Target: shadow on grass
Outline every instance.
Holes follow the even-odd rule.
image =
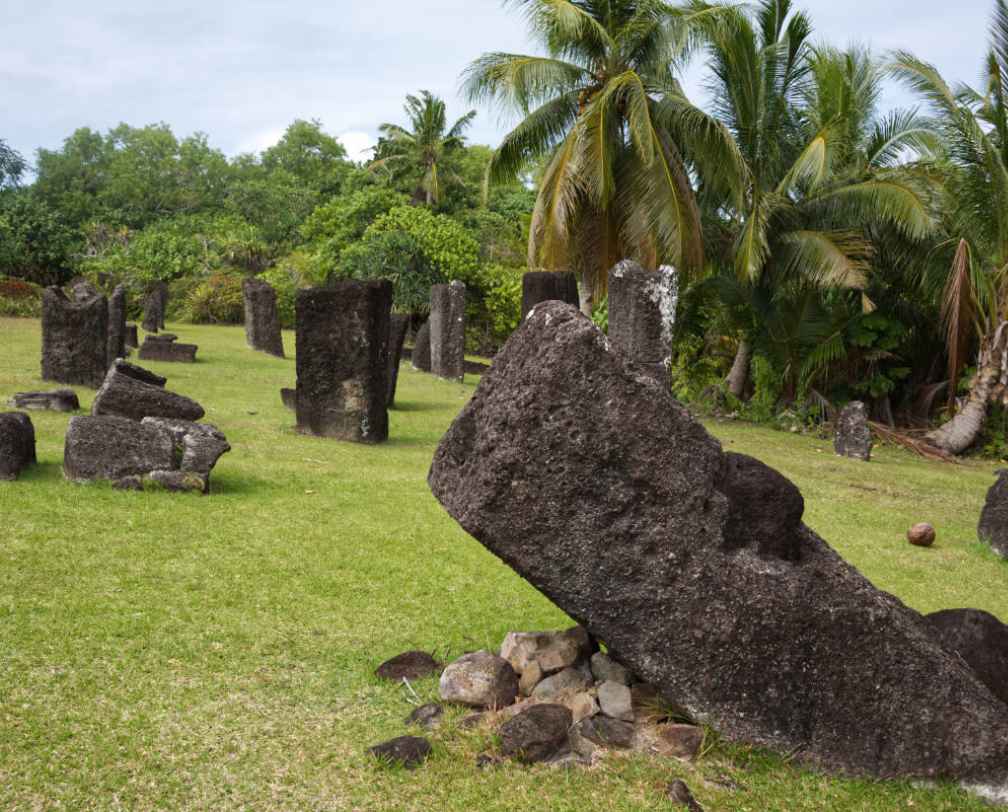
[[[394,404],[389,411],[392,412],[414,412],[433,411],[444,407],[440,404],[436,403],[428,403],[396,400]]]
[[[61,480],[63,477],[62,461],[45,461],[30,465],[29,467],[23,470],[16,481],[25,482],[55,480]]]

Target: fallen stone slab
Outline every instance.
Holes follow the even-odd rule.
[[[502,755],[527,764],[542,762],[552,758],[567,747],[568,732],[573,722],[572,713],[567,707],[557,704],[537,704],[528,708],[510,719],[502,725],[499,731]]]
[[[537,305],[545,301],[558,300],[574,306],[579,306],[579,294],[575,274],[568,272],[528,272],[523,275],[522,286],[521,320],[525,319],[530,311]]]
[[[1008,557],[1008,469],[1002,469],[996,472],[998,478],[988,491],[978,526],[978,535],[980,540],[988,544],[999,554],[1004,557]]]
[[[412,367],[418,371],[431,372],[431,364],[430,322],[426,321],[418,330],[414,341],[414,345],[410,357]]]
[[[72,389],[58,389],[60,390],[16,393],[9,401],[15,408],[33,411],[38,410],[47,410],[61,412],[72,412],[80,409],[79,397]]]
[[[128,362],[117,360],[110,368],[93,402],[92,416],[113,415],[139,421],[146,417],[170,418],[196,422],[206,414],[203,407],[192,399],[164,389],[164,379]]]
[[[387,407],[392,409],[396,392],[399,370],[406,333],[409,326],[409,315],[393,313],[390,317],[388,348],[388,370]]]
[[[19,412],[0,413],[0,480],[14,481],[26,467],[36,462],[36,438],[33,424],[29,416]]]
[[[151,361],[195,363],[199,345],[178,343],[171,341],[158,340],[148,335],[139,350],[138,357],[142,360]]]
[[[171,470],[176,467],[174,444],[171,435],[163,429],[118,416],[78,416],[71,418],[66,436],[63,468],[65,477],[70,481],[81,482],[96,480],[118,480],[132,476],[144,477],[153,471]]]
[[[873,444],[871,430],[868,419],[868,414],[865,404],[860,401],[852,401],[845,406],[839,415],[836,426],[834,442],[835,454],[866,462],[870,461]]]
[[[381,761],[411,769],[418,767],[429,757],[432,748],[429,742],[421,737],[403,736],[369,747],[368,752]]]
[[[70,300],[61,288],[49,286],[42,294],[42,344],[41,377],[45,380],[98,388],[103,380],[107,366],[108,326],[108,306],[105,297],[97,296],[81,301]]]
[[[772,470],[754,460],[737,467],[747,479],[766,473],[762,487],[725,486],[732,458],[659,383],[627,366],[596,327],[573,307],[551,302],[538,306],[509,340],[438,447],[428,480],[434,494],[462,526],[607,646],[609,653],[700,724],[708,724],[728,739],[799,754],[802,760],[851,774],[957,780],[991,797],[1008,791],[1008,708],[961,659],[936,642],[922,616],[870,583],[788,510],[775,524],[745,494],[769,494],[782,505],[793,505],[794,494]],[[755,519],[747,539],[739,531],[748,513]]]
[[[946,650],[962,658],[985,685],[1004,702],[1008,705],[1008,626],[990,613],[974,609],[951,609],[936,612],[924,616],[932,634]]]
[[[232,450],[224,434],[213,425],[178,419],[155,417],[144,417],[141,423],[155,426],[166,431],[171,435],[175,448],[175,456],[179,462],[178,469],[184,473],[195,473],[203,476],[207,482],[210,474],[221,456]]]
[[[246,339],[248,346],[255,350],[283,358],[284,351],[275,289],[265,281],[254,277],[246,277],[242,283]]]

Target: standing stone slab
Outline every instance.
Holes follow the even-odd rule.
[[[415,338],[411,361],[412,367],[416,370],[426,372],[431,372],[431,351],[430,328],[430,321],[428,320],[418,330]]]
[[[873,445],[867,410],[864,403],[859,401],[852,401],[843,408],[837,421],[834,445],[836,454],[866,462],[870,461],[872,446]]]
[[[343,280],[330,287],[298,291],[296,302],[297,328],[296,368],[297,372],[296,409],[298,429],[306,433],[364,443],[384,442],[388,436],[387,394],[389,321],[392,299],[392,284],[387,280]]]
[[[462,381],[464,377],[465,368],[465,300],[466,288],[462,282],[456,280],[447,285],[434,285],[431,289],[430,338],[431,372],[435,375],[444,379]]]
[[[36,461],[36,439],[33,425],[29,416],[19,412],[0,413],[0,480],[15,480],[24,468]]]
[[[169,296],[168,285],[162,281],[156,281],[148,288],[144,304],[144,314],[142,324],[144,331],[151,333],[156,333],[165,327],[165,313]]]
[[[776,525],[748,499],[762,500],[779,481],[766,466],[766,488],[725,486],[729,460],[719,445],[659,383],[630,371],[594,325],[571,306],[550,302],[538,307],[511,337],[438,447],[429,478],[433,493],[466,530],[585,627],[619,661],[698,722],[707,723],[729,739],[801,754],[803,760],[848,772],[885,777],[957,778],[979,791],[1008,793],[1008,707],[959,659],[934,640],[920,614],[876,588],[792,514],[782,513]],[[730,534],[747,510],[756,516],[749,539]],[[751,481],[762,465],[753,460],[736,473]],[[793,494],[784,494],[780,504],[791,505]]]
[[[71,301],[60,287],[49,287],[43,292],[42,307],[42,379],[50,381],[88,386],[96,389],[100,386],[107,368],[108,320],[108,306],[105,297],[98,296],[82,301]]]
[[[981,513],[978,528],[978,535],[980,540],[991,545],[994,550],[1002,556],[1008,558],[1008,469],[1002,469],[997,472],[998,478],[988,491],[985,503]]]
[[[153,471],[177,469],[172,436],[162,428],[143,424],[123,417],[103,416],[79,416],[71,418],[66,437],[64,456],[64,475],[68,480],[81,482],[99,479],[118,480],[132,476],[144,476]]]
[[[663,381],[667,379],[668,362],[671,354],[678,293],[677,278],[674,269],[664,266],[655,271],[648,271],[635,262],[623,260],[609,272],[608,336],[613,347],[631,364]]]
[[[125,286],[118,284],[108,302],[108,330],[107,353],[107,364],[111,365],[117,358],[125,358],[127,353],[126,344],[127,333],[126,324],[127,294]]]
[[[138,329],[136,324],[130,323],[126,325],[125,342],[126,346],[132,348],[138,348],[139,346]]]
[[[568,272],[528,272],[523,275],[522,290],[521,321],[524,321],[530,311],[537,305],[545,301],[558,300],[574,306],[579,306],[579,294],[575,274]]]
[[[285,356],[277,307],[275,290],[264,280],[253,277],[246,277],[242,284],[246,339],[249,347],[281,358]]]
[[[392,408],[394,402],[400,365],[405,337],[409,324],[409,316],[402,314],[391,314],[388,347],[388,371],[387,404],[388,408]]]

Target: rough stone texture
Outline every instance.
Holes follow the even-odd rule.
[[[526,697],[530,696],[535,688],[543,680],[543,673],[539,663],[532,661],[521,672],[519,682],[519,691],[522,696]]]
[[[24,468],[36,461],[36,441],[34,427],[29,416],[19,412],[0,413],[0,480],[15,480]]]
[[[533,662],[538,665],[543,676],[550,675],[575,665],[582,654],[579,642],[569,632],[510,632],[501,645],[501,657],[508,660],[517,673],[522,674]]]
[[[428,730],[430,730],[439,726],[443,716],[444,710],[443,706],[437,703],[427,703],[418,707],[408,715],[405,721],[406,725],[415,724]]]
[[[575,694],[564,703],[571,711],[574,723],[579,722],[583,719],[596,715],[600,709],[595,696],[586,691]]]
[[[600,683],[608,681],[628,686],[631,684],[631,675],[626,668],[602,652],[596,652],[591,659],[591,668],[594,679]]]
[[[98,296],[82,301],[71,301],[59,287],[49,287],[44,291],[42,301],[42,379],[99,388],[107,368],[108,318],[108,306],[105,297]]]
[[[539,704],[528,708],[507,721],[500,729],[501,752],[504,756],[516,759],[527,764],[537,763],[549,759],[566,747],[568,731],[573,723],[571,711],[566,706],[555,704]]]
[[[537,305],[545,301],[558,300],[574,306],[579,306],[579,294],[575,274],[568,272],[528,272],[523,275],[522,288],[521,320],[525,319],[530,311]]]
[[[108,301],[107,363],[111,364],[118,358],[123,358],[127,356],[126,341],[126,319],[127,299],[126,288],[122,285],[117,285]]]
[[[306,433],[364,443],[380,443],[388,438],[387,388],[389,319],[392,299],[392,284],[387,280],[354,281],[345,279],[330,287],[298,291],[296,302],[297,322],[297,400],[296,409],[298,429]]]
[[[664,724],[656,727],[654,731],[654,749],[662,755],[677,758],[691,760],[697,756],[703,743],[704,737],[703,729],[697,726],[684,724]]]
[[[376,670],[376,675],[380,678],[398,682],[403,679],[414,680],[440,674],[445,667],[429,653],[421,651],[409,651],[398,655],[382,663]]]
[[[275,290],[264,280],[253,277],[246,277],[243,281],[242,286],[246,340],[250,348],[283,358],[284,352],[279,316],[277,310]]]
[[[998,478],[988,491],[978,526],[978,535],[981,540],[991,545],[994,550],[1004,557],[1008,557],[1008,469],[1000,469],[997,473]]]
[[[628,749],[632,747],[634,741],[635,729],[632,724],[604,716],[594,716],[585,719],[578,723],[574,729],[578,735],[598,746],[606,748],[623,749]]]
[[[60,389],[46,392],[34,392],[16,393],[10,400],[10,405],[20,409],[30,410],[47,410],[61,412],[72,412],[80,409],[79,397],[72,389]]]
[[[441,700],[477,707],[490,708],[501,708],[514,704],[518,691],[518,677],[507,661],[487,651],[480,651],[463,656],[446,667],[440,678],[439,689]]]
[[[169,362],[195,363],[198,345],[177,343],[173,340],[160,340],[148,335],[139,350],[138,356],[141,360]]]
[[[934,544],[936,537],[936,533],[934,528],[931,524],[925,523],[918,523],[909,529],[907,536],[909,543],[915,546],[925,547],[929,547]]]
[[[961,657],[970,667],[976,675],[995,695],[1008,705],[1008,626],[989,613],[974,609],[952,609],[932,613],[924,617],[933,635],[945,649]]]
[[[444,379],[462,381],[465,373],[465,304],[466,286],[461,282],[456,280],[447,285],[435,285],[431,287],[430,338],[430,361],[432,374]]]
[[[409,316],[402,314],[391,314],[390,318],[389,335],[387,352],[388,362],[387,395],[386,400],[388,409],[393,407],[406,332],[409,326]]]
[[[112,365],[93,402],[92,414],[96,416],[109,415],[124,417],[139,421],[146,417],[158,417],[197,421],[206,414],[202,406],[189,398],[163,389],[163,379],[135,366],[119,360]]]
[[[287,408],[296,411],[297,407],[297,394],[296,389],[290,388],[281,388],[280,392],[283,405]]]
[[[79,416],[71,418],[66,437],[64,459],[64,474],[70,481],[86,481],[98,479],[118,480],[131,476],[144,476],[153,471],[171,470],[176,467],[174,445],[171,435],[157,426],[144,425],[128,418],[112,416]]]
[[[155,417],[144,417],[142,423],[159,427],[172,435],[179,470],[183,473],[194,473],[202,475],[208,483],[210,474],[221,456],[231,450],[224,434],[211,424],[196,423],[190,420]]]
[[[762,526],[757,515],[747,544],[739,548],[726,533],[729,519],[738,508],[723,490],[728,461],[720,446],[658,383],[627,368],[594,325],[570,306],[548,303],[539,307],[514,333],[438,447],[429,479],[434,494],[465,528],[580,623],[618,659],[700,723],[708,723],[727,738],[791,752],[821,766],[870,775],[961,778],[991,794],[1008,790],[1008,708],[964,663],[933,640],[921,615],[872,585],[805,526],[788,527],[783,516],[777,534],[798,534],[796,561],[772,555],[779,543],[756,535]]]
[[[142,323],[143,329],[149,333],[156,333],[165,327],[165,312],[168,301],[168,287],[166,283],[158,281],[154,283],[148,288],[144,303],[144,313]]]
[[[801,522],[804,510],[804,500],[798,488],[778,472],[756,459],[740,454],[729,452],[724,455],[723,474],[718,489],[728,498],[728,515],[722,531],[723,540],[730,549],[748,548],[755,540],[758,554],[765,557],[794,561],[799,560],[802,541]]]
[[[126,326],[125,341],[126,346],[130,348],[139,348],[138,328],[136,324],[129,323]]]
[[[634,721],[634,714],[632,706],[632,695],[629,687],[621,683],[606,681],[599,685],[597,690],[599,703],[602,713],[609,717],[629,722]]]
[[[71,281],[69,285],[70,295],[73,300],[77,302],[85,302],[101,295],[100,291],[89,281],[86,278],[80,277]]]
[[[873,442],[870,427],[868,423],[868,414],[865,404],[860,401],[852,401],[846,405],[840,414],[837,421],[834,443],[835,454],[867,462],[870,461]]]
[[[575,668],[566,668],[558,673],[544,679],[536,686],[531,695],[538,699],[550,699],[566,693],[575,693],[591,688],[591,678]]]
[[[660,381],[668,381],[668,361],[671,355],[678,292],[676,272],[665,266],[656,271],[647,271],[636,262],[625,260],[616,265],[609,273],[608,335],[612,347],[623,356],[626,361]]]
[[[412,769],[420,765],[429,757],[432,748],[428,741],[420,737],[402,736],[370,747],[367,751],[380,760],[407,768]]]
[[[415,338],[413,350],[411,356],[411,363],[414,369],[420,371],[427,372],[431,372],[431,352],[430,329],[430,322],[426,321],[418,330]]]

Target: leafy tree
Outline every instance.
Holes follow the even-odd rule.
[[[18,186],[28,166],[21,154],[11,147],[2,139],[0,139],[0,189]]]
[[[298,119],[289,126],[278,143],[262,152],[261,163],[269,171],[282,169],[324,196],[334,195],[340,192],[344,181],[353,168],[353,164],[348,160],[346,150],[336,138],[323,132],[320,121],[314,120],[309,121]]]
[[[341,252],[352,243],[361,239],[367,229],[379,216],[408,203],[408,197],[388,188],[379,186],[370,186],[363,189],[334,198],[327,203],[315,209],[302,226],[301,233],[308,242],[315,246],[316,251],[336,262]]]
[[[82,248],[82,241],[78,233],[66,223],[61,213],[39,198],[29,189],[18,189],[0,198],[0,272],[44,285],[62,283],[70,279],[70,269]]]

